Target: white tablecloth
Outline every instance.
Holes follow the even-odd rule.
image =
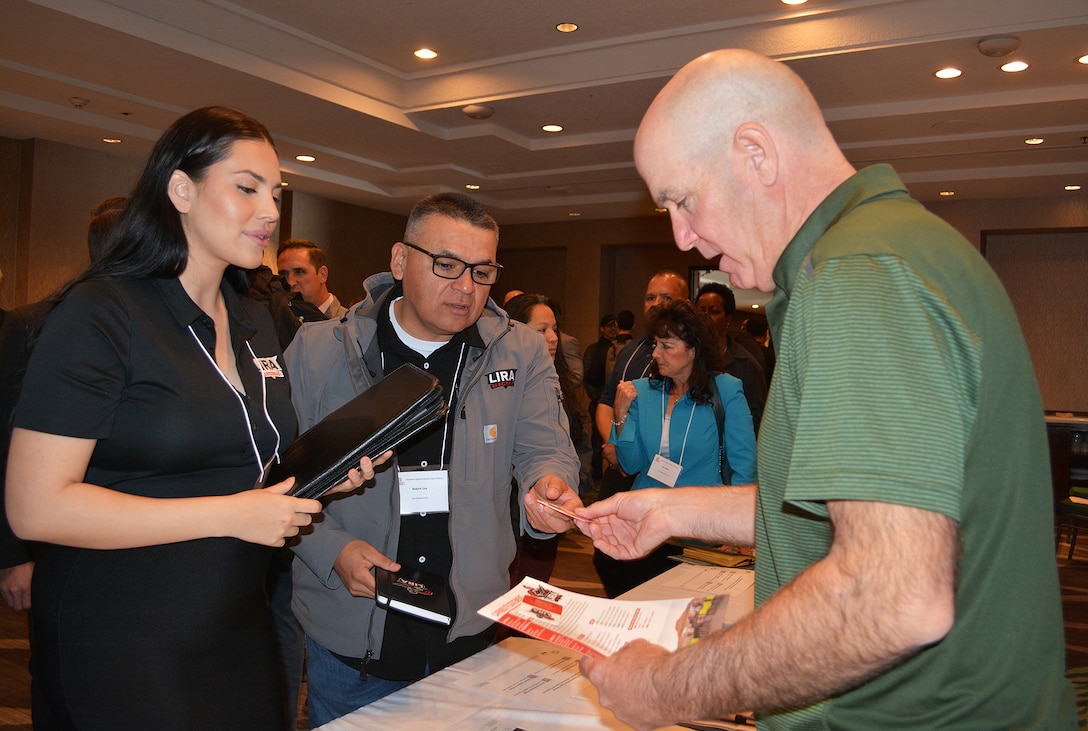
[[[600,706],[596,689],[578,673],[579,653],[535,639],[513,637],[354,712],[321,727],[321,731],[551,731],[626,730],[631,728],[617,720],[612,712]],[[680,565],[628,593],[625,598],[642,599],[696,596],[716,587],[719,594],[728,586],[733,602],[751,611],[752,590],[749,571]]]

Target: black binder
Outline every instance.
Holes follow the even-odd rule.
[[[375,600],[378,605],[448,626],[452,620],[450,604],[446,591],[445,582],[441,576],[415,568],[409,568],[395,574],[379,567],[375,567]]]
[[[445,415],[447,409],[438,379],[407,363],[398,368],[373,386],[324,418],[297,438],[282,455],[280,463],[268,466],[258,485],[273,485],[294,475],[296,482],[289,494],[305,498],[318,498],[344,480],[349,469],[356,466],[363,455],[374,459]]]

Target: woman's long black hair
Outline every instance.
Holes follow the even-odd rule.
[[[176,120],[156,143],[132,192],[119,222],[108,236],[100,256],[78,275],[64,284],[36,307],[33,331],[35,335],[45,317],[77,285],[85,281],[113,278],[175,278],[186,269],[189,251],[180,215],[168,196],[168,183],[175,169],[184,172],[195,182],[202,182],[211,166],[227,157],[234,142],[241,140],[261,140],[275,147],[269,131],[258,121],[240,111],[225,107],[211,106],[195,110]],[[249,284],[244,270],[229,265],[223,277],[239,292],[248,292]]]

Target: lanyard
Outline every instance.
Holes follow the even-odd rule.
[[[196,342],[200,351],[210,363],[215,371],[228,387],[238,401],[244,415],[251,446],[254,451],[258,467],[263,477],[268,466],[274,460],[279,461],[280,434],[269,414],[267,407],[267,387],[264,375],[261,371],[262,401],[263,411],[266,419],[276,436],[276,444],[272,457],[266,464],[262,459],[256,441],[245,400],[222,372],[193,329],[191,324],[187,327]],[[248,341],[245,342],[255,363],[257,359]],[[236,361],[240,378],[242,366]]]
[[[447,402],[448,407],[443,422],[443,432],[441,449],[439,470],[444,469],[444,460],[446,447],[450,430],[450,413],[455,410],[455,405],[459,388],[459,382],[464,367],[465,357],[466,343],[462,342],[457,363],[451,384],[451,392],[450,397]],[[382,372],[385,373],[385,357],[383,351],[381,357]]]
[[[671,417],[667,416],[667,390],[664,382],[662,385],[662,433],[666,435]],[[686,443],[690,430],[696,405],[693,403],[691,410],[689,413],[689,419],[686,427],[682,444],[680,456],[675,462],[682,465],[684,453],[686,449]],[[678,406],[683,397],[676,402]]]

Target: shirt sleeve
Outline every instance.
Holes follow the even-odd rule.
[[[821,263],[791,305],[802,309],[787,314],[789,359],[794,361],[793,380],[774,386],[797,390],[794,440],[785,500],[826,515],[825,501],[845,499],[882,501],[936,511],[958,520],[968,437],[974,424],[981,378],[981,344],[941,294],[930,290],[898,257],[853,256]],[[835,312],[837,316],[809,316],[816,312]]]
[[[620,465],[626,474],[631,475],[643,472],[649,465],[650,458],[644,445],[645,438],[656,431],[658,443],[660,440],[660,427],[642,423],[641,414],[647,412],[639,407],[640,402],[648,392],[637,384],[638,395],[629,407],[623,430],[617,435],[615,426],[613,426],[610,440],[615,446]]]
[[[33,346],[13,422],[16,427],[40,432],[87,439],[103,439],[110,436],[114,415],[125,385],[131,340],[130,318],[123,301],[106,283],[89,283],[75,287],[48,315]]]

